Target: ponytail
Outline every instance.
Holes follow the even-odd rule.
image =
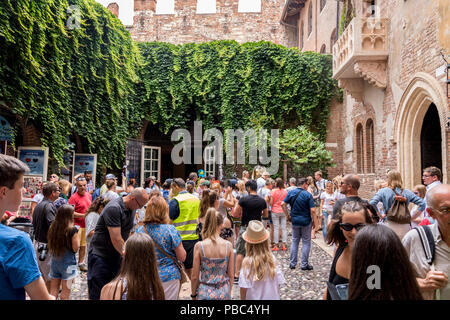
[[[217,240],[215,239],[217,232],[219,228],[223,223],[224,220],[221,214],[220,214],[213,208],[209,208],[206,213],[205,223],[204,224],[202,232],[202,239],[206,239],[209,238],[213,241]]]
[[[210,206],[209,207],[210,199],[210,192],[209,190],[205,190],[202,192],[202,196],[200,206],[200,213],[199,218],[201,218],[205,217],[206,213]]]

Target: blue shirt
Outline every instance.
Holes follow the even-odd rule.
[[[383,209],[386,214],[394,202],[395,194],[391,188],[387,187],[379,190],[369,202],[371,204],[375,206],[381,201],[383,204]],[[424,211],[426,206],[425,200],[416,195],[410,190],[404,189],[402,193],[400,188],[396,188],[395,190],[400,196],[400,194],[406,198],[406,207],[411,202],[419,206],[419,211]]]
[[[38,279],[41,275],[39,270],[35,253],[32,243],[28,234],[13,228],[0,224],[0,300],[25,300],[25,291],[24,287],[29,284]]]
[[[150,236],[166,253],[171,255],[175,260],[176,258],[175,249],[179,246],[182,241],[181,237],[175,227],[169,224],[152,224],[146,224],[145,227]],[[155,249],[158,263],[158,272],[162,282],[166,282],[171,280],[182,279],[178,268],[172,260],[163,253],[155,245]],[[145,233],[143,225],[137,229],[136,233]]]
[[[295,226],[307,226],[312,220],[311,215],[311,211],[310,209],[315,207],[313,197],[309,192],[301,188],[297,188],[290,191],[289,192],[283,201],[291,206],[291,212],[292,224]],[[291,203],[300,191],[301,193],[296,199],[295,203]]]

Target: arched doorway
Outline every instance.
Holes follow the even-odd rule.
[[[443,88],[439,82],[433,77],[426,73],[418,72],[411,81],[405,90],[399,103],[396,114],[394,126],[393,141],[396,145],[397,153],[397,166],[402,175],[405,187],[411,188],[415,185],[423,182],[421,178],[422,174],[422,168],[431,162],[436,166],[439,164],[443,174],[443,182],[448,184],[448,157],[447,134],[445,127],[448,112],[447,101]],[[427,146],[432,143],[434,150],[430,151]],[[429,156],[426,154],[432,152]]]
[[[440,124],[439,115],[438,110],[433,102],[429,107],[425,115],[423,122],[420,139],[421,159],[421,168],[422,170],[427,167],[432,166],[438,167],[442,172],[442,150],[441,148],[442,140]]]

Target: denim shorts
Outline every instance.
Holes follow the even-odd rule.
[[[74,253],[67,250],[62,257],[52,256],[49,277],[52,279],[56,279],[69,280],[74,278],[78,275],[78,271],[76,258]]]

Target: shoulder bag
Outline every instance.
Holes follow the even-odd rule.
[[[391,207],[386,214],[387,220],[400,224],[410,224],[411,220],[411,217],[410,212],[406,204],[406,197],[402,196],[401,194],[403,193],[403,189],[402,189],[400,194],[396,193],[395,189],[391,189],[395,193],[394,202]]]
[[[168,254],[168,253],[159,246],[157,242],[152,239],[156,247],[165,255],[171,259],[178,268],[180,272],[181,276],[180,284],[182,284],[188,281],[188,278],[185,272],[185,269],[183,263],[182,263],[177,259]],[[150,238],[152,238],[146,229],[145,224],[143,227],[146,234],[150,236]]]

